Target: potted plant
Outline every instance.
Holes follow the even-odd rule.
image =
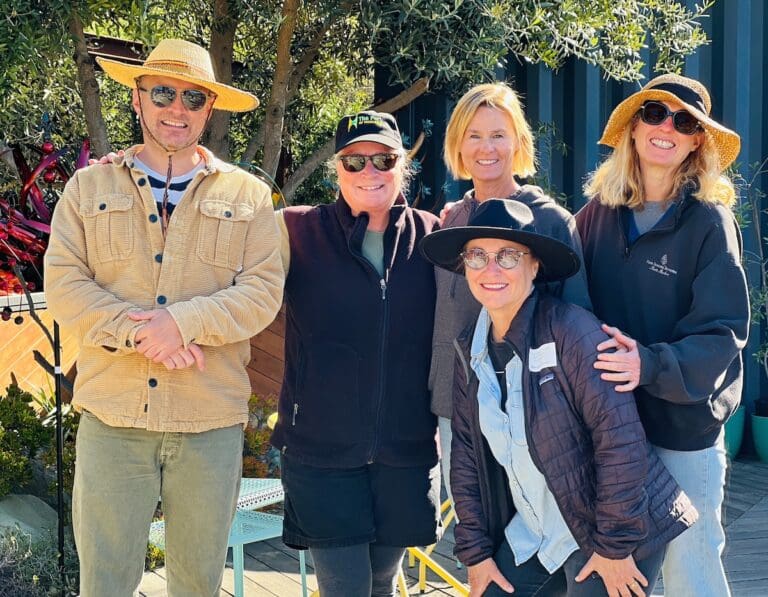
[[[763,243],[768,240],[761,232],[761,214],[768,214],[768,210],[762,209],[762,203],[766,195],[756,184],[762,175],[768,173],[768,157],[760,163],[750,165],[751,177],[748,181],[736,173],[734,179],[742,197],[741,209],[737,211],[736,216],[742,228],[752,227],[758,241],[756,251],[744,251],[744,263],[756,264],[759,275],[759,286],[752,288],[750,296],[752,323],[759,325],[759,346],[753,356],[762,367],[764,373],[768,378],[768,268]],[[760,397],[754,401],[754,411],[751,416],[751,427],[755,450],[762,461],[768,462],[768,398]],[[729,429],[726,423],[726,443],[728,447],[730,430],[731,439],[735,442],[735,438],[743,429],[737,429],[738,420]]]

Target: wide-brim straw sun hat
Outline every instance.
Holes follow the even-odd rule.
[[[420,249],[425,258],[436,266],[461,274],[464,268],[461,253],[469,240],[484,238],[508,240],[528,247],[539,261],[541,265],[536,280],[540,282],[552,282],[565,279],[575,274],[580,269],[580,260],[574,251],[566,244],[549,236],[539,233],[535,227],[533,214],[529,207],[518,201],[506,199],[489,199],[482,202],[471,216],[466,226],[455,227],[439,230],[425,236],[420,243]]]
[[[718,152],[721,171],[725,170],[738,156],[740,149],[740,138],[738,134],[717,122],[711,116],[711,99],[705,86],[696,80],[674,74],[665,74],[654,78],[639,91],[631,95],[616,106],[608,120],[599,143],[615,148],[619,142],[625,129],[631,120],[645,102],[651,100],[675,102],[697,118],[705,133],[710,136]]]
[[[136,89],[138,77],[147,76],[163,76],[181,80],[205,88],[217,95],[213,108],[233,112],[243,112],[255,109],[259,104],[259,100],[252,94],[216,81],[211,59],[207,50],[193,43],[177,39],[163,39],[152,51],[142,65],[134,65],[103,58],[97,58],[98,63],[109,77],[122,84]]]

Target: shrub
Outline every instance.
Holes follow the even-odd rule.
[[[0,498],[25,486],[31,479],[31,460],[37,455],[38,451],[51,445],[53,438],[53,430],[44,426],[33,406],[34,396],[22,390],[16,385],[10,385],[6,390],[6,396],[0,396]]]
[[[269,442],[271,431],[268,426],[267,418],[277,410],[277,397],[273,395],[263,397],[253,394],[249,401],[249,422],[244,433],[243,466],[243,477],[279,477],[279,451],[272,447]]]
[[[18,527],[0,529],[0,597],[44,597],[63,594],[75,596],[78,583],[76,557],[69,544],[65,549],[64,565],[66,573],[65,581],[62,580],[59,570],[57,542],[53,534],[34,540]]]

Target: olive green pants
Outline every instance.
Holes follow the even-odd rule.
[[[80,597],[130,597],[136,595],[142,577],[150,523],[160,497],[164,514],[166,538],[166,572],[169,597],[218,597],[226,557],[228,536],[238,495],[242,465],[243,430],[240,425],[201,433],[167,433],[108,426],[86,411],[81,420],[77,436],[73,510],[74,534],[80,561]]]

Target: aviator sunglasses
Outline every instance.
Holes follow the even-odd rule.
[[[497,252],[488,252],[481,248],[471,248],[460,253],[465,265],[471,269],[476,270],[480,270],[487,266],[491,255],[494,255],[496,262],[501,269],[510,270],[517,266],[522,256],[530,254],[529,252],[525,252],[510,248],[504,248]]]
[[[155,106],[159,108],[165,108],[171,105],[174,101],[178,93],[181,93],[181,101],[185,108],[191,111],[199,111],[205,106],[209,98],[216,98],[215,94],[193,89],[185,89],[180,92],[176,89],[172,87],[164,85],[157,85],[149,89],[138,86],[138,90],[149,93],[150,99]]]
[[[384,172],[394,168],[400,155],[393,153],[378,153],[371,155],[359,155],[355,154],[349,155],[339,156],[339,159],[345,171],[354,173],[361,172],[365,167],[367,161],[370,161],[376,170]]]
[[[692,135],[701,130],[701,126],[698,120],[686,110],[670,111],[666,105],[660,102],[654,101],[647,101],[641,107],[638,113],[643,121],[647,124],[654,126],[662,124],[667,118],[671,116],[675,130],[684,135]]]

